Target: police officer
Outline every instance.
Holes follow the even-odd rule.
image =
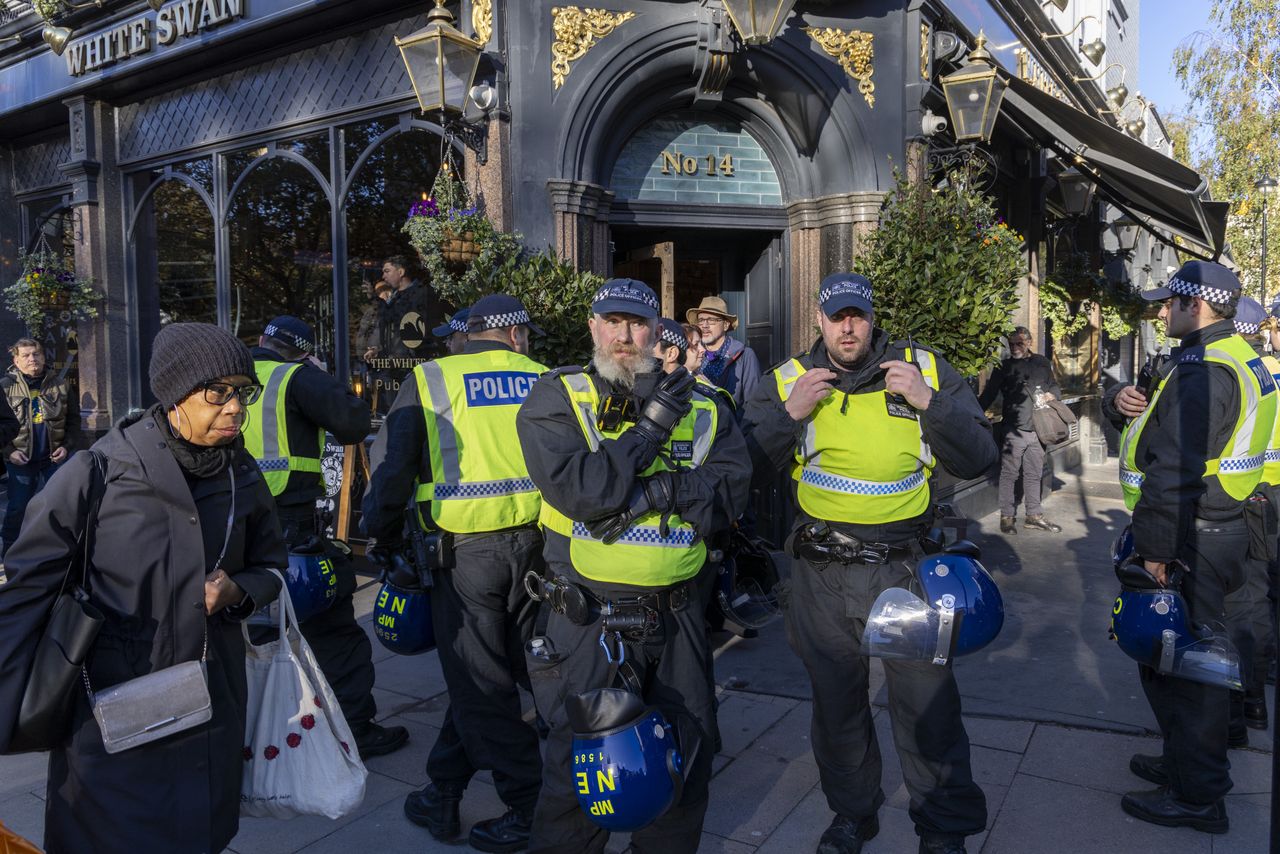
[[[541,795],[535,815],[530,852],[602,852],[609,836],[580,811],[571,762],[572,731],[564,705],[567,697],[626,682],[682,732],[680,748],[688,765],[682,798],[652,824],[631,834],[633,850],[691,853],[697,849],[707,803],[712,754],[713,694],[708,678],[711,655],[703,624],[703,604],[694,582],[706,560],[705,537],[728,526],[745,504],[750,475],[744,443],[731,412],[713,396],[702,394],[683,366],[663,374],[652,354],[659,303],[651,288],[636,279],[612,279],[594,294],[590,324],[595,356],[586,368],[561,368],[543,377],[534,387],[517,417],[517,431],[531,477],[541,492],[549,587],[571,590],[586,612],[557,606],[529,664],[536,704],[550,726]],[[635,627],[625,633],[605,630],[624,621]]]
[[[448,355],[459,355],[464,353],[468,339],[468,326],[469,308],[463,308],[458,311],[446,322],[436,327],[432,330],[434,337],[444,340]]]
[[[1116,411],[1133,418],[1122,435],[1120,481],[1132,518],[1133,545],[1149,574],[1165,585],[1174,566],[1185,566],[1180,588],[1193,624],[1224,624],[1226,595],[1244,585],[1249,537],[1243,505],[1258,485],[1273,427],[1277,396],[1271,375],[1233,326],[1240,290],[1239,280],[1224,265],[1194,260],[1180,267],[1164,287],[1144,292],[1144,299],[1165,302],[1160,312],[1169,336],[1182,343],[1160,367],[1148,389],[1123,386],[1111,397]],[[1206,832],[1225,833],[1229,825],[1223,797],[1231,788],[1228,758],[1228,690],[1139,666],[1140,680],[1164,738],[1162,756],[1134,755],[1130,771],[1160,788],[1124,794],[1120,806],[1133,817],[1163,826],[1187,826]]]
[[[809,671],[814,695],[813,746],[824,794],[836,815],[816,849],[823,854],[856,854],[878,831],[877,811],[882,802],[881,763],[868,697],[869,658],[858,653],[868,615],[877,596],[889,587],[911,588],[918,540],[932,518],[928,478],[938,461],[959,478],[976,477],[989,469],[999,456],[987,422],[969,386],[942,357],[926,348],[893,341],[874,325],[872,282],[860,275],[836,272],[821,281],[816,319],[822,334],[808,353],[781,365],[762,381],[745,408],[744,427],[761,481],[788,466],[795,481],[799,532],[792,535],[793,542],[808,536],[858,543],[844,562],[812,563],[795,552],[786,622],[789,640]],[[972,778],[969,743],[962,721],[959,692],[951,668],[926,661],[885,659],[889,709],[922,853],[964,852],[963,837],[986,827],[986,799]]]
[[[270,320],[252,353],[263,393],[250,408],[244,433],[247,450],[255,457],[276,503],[286,541],[292,546],[319,535],[315,503],[324,493],[320,460],[327,430],[343,445],[363,442],[370,429],[370,406],[323,369],[314,355],[315,340],[312,328],[299,318],[285,315]],[[372,693],[375,677],[370,639],[356,623],[354,611],[355,573],[349,559],[334,560],[338,581],[335,601],[328,609],[305,621],[300,627],[341,705],[363,758],[385,754],[402,747],[409,738],[405,727],[382,727],[373,722],[377,709]]]
[[[471,778],[479,771],[492,770],[495,787],[508,809],[504,816],[477,823],[469,833],[470,846],[486,852],[518,851],[526,846],[542,774],[537,731],[522,720],[517,683],[528,684],[523,645],[532,636],[537,605],[523,586],[526,573],[542,570],[542,539],[536,525],[541,501],[517,448],[516,411],[545,367],[528,357],[530,331],[541,334],[518,299],[503,294],[480,298],[469,311],[466,351],[417,366],[403,385],[373,446],[371,483],[364,504],[366,530],[378,542],[370,557],[386,563],[400,542],[405,504],[414,497],[423,528],[443,531],[453,545],[455,569],[435,571],[431,614],[450,701],[439,736],[427,760],[428,786],[406,796],[405,815],[444,842],[460,834],[459,802]]]

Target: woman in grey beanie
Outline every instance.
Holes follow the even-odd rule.
[[[93,446],[105,465],[105,490],[90,539],[89,597],[106,618],[85,664],[94,691],[180,663],[204,659],[212,710],[211,721],[118,753],[107,753],[85,692],[76,695],[70,730],[49,755],[44,846],[47,852],[221,852],[238,831],[247,695],[241,620],[276,597],[280,583],[268,569],[287,566],[287,554],[271,496],[240,436],[247,406],[259,393],[249,350],[229,332],[209,324],[181,323],[164,327],[154,341],[150,377],[157,404],[124,420]],[[78,573],[78,538],[88,525],[88,498],[95,465],[92,452],[75,454],[32,502],[26,525],[6,557],[7,584],[0,586],[0,754],[9,748],[38,638],[71,562]]]

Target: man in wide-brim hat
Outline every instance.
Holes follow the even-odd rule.
[[[736,339],[729,337],[728,333],[737,327],[738,317],[729,312],[725,300],[718,296],[704,297],[698,307],[687,309],[686,320],[698,327],[705,350],[702,373],[708,379],[730,394],[739,410],[754,388],[760,377],[759,363],[754,351]]]

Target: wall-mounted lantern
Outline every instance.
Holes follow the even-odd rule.
[[[722,0],[723,5],[734,27],[745,44],[750,45],[761,45],[770,43],[778,34],[797,0]]]
[[[957,141],[971,140],[990,141],[1007,85],[998,74],[991,55],[987,50],[985,34],[980,33],[964,67],[942,78],[941,83]]]
[[[1090,210],[1095,189],[1093,181],[1086,175],[1075,168],[1071,167],[1058,174],[1056,178],[1062,195],[1064,209],[1069,216],[1081,216]]]
[[[444,7],[445,0],[435,0],[435,6],[428,14],[428,26],[404,38],[395,37],[395,44],[399,48],[421,110],[425,112],[433,111],[462,113],[474,81],[483,45],[453,27],[454,16]]]

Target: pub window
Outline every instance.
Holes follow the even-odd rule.
[[[230,315],[232,332],[253,347],[268,321],[279,314],[295,315],[312,325],[317,335],[317,357],[329,364],[333,358],[333,267],[330,205],[325,183],[316,170],[285,153],[260,159],[253,158],[247,172],[232,177],[232,194],[227,216],[230,250]]]

